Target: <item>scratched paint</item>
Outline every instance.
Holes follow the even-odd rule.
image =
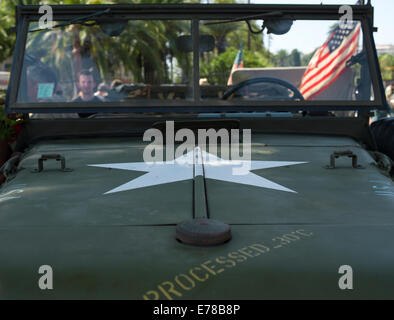
[[[15,190],[10,190],[4,193],[1,193],[0,196],[0,203],[10,200],[14,199],[18,199],[22,197],[21,196],[17,195],[23,193],[23,190],[21,189],[13,189]]]
[[[26,184],[17,184],[3,190],[0,194],[0,203],[3,202],[14,199],[22,198],[18,194],[24,193],[23,188],[26,187]]]
[[[368,182],[373,183],[372,188],[375,194],[379,196],[390,197],[394,197],[394,187],[391,182],[387,181],[379,180],[371,180]]]

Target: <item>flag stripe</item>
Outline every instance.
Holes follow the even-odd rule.
[[[329,41],[333,38],[334,34],[333,32],[329,37],[327,41],[324,43],[322,47],[318,49],[314,56],[312,57],[311,62],[312,62],[314,58],[318,60],[318,62],[323,61],[330,55],[330,53],[329,51],[324,54],[324,56],[321,56],[322,53],[327,49]],[[313,68],[308,69],[305,74],[304,77],[310,73],[315,69]],[[317,66],[317,62],[315,66],[316,68]]]
[[[327,77],[330,73],[334,72],[340,67],[346,67],[346,63],[348,59],[350,59],[352,55],[353,55],[357,48],[357,44],[354,44],[351,49],[351,51],[347,53],[347,55],[340,60],[334,65],[333,65],[327,70],[319,75],[318,77],[314,78],[315,82],[311,84],[307,87],[302,90],[302,92],[306,92],[313,86],[318,84]]]
[[[305,99],[310,99],[315,97],[328,88],[332,83],[336,81],[339,77],[346,69],[346,62],[356,53],[358,45],[358,41],[361,29],[361,25],[359,22],[354,24],[351,31],[337,27],[330,35],[327,40],[316,52],[309,63],[300,85],[300,91],[304,96]]]
[[[320,80],[314,79],[316,81],[313,83],[308,87],[303,89],[301,92],[304,95],[314,87],[318,85],[323,81],[325,80],[331,75],[339,69],[342,68],[346,68],[346,63],[354,54],[357,48],[357,43],[354,43],[352,47],[351,52],[341,60],[337,64],[333,66],[323,74],[319,74],[322,76]]]
[[[313,90],[313,93],[309,93],[308,95],[308,99],[311,99],[318,95],[328,88],[331,84],[337,80],[338,78],[346,69],[345,67],[338,69],[338,72],[331,76],[332,79],[325,85],[323,83],[323,86],[315,88],[315,90]]]
[[[326,69],[334,62],[339,58],[339,56],[343,54],[345,50],[347,50],[354,42],[358,37],[360,32],[360,28],[359,27],[353,35],[350,41],[343,46],[338,52],[324,67],[311,69],[304,75],[304,80],[303,78],[302,86],[304,86],[316,76],[318,75]],[[320,63],[324,62],[324,60],[330,55],[329,51],[324,57],[323,56]],[[307,77],[307,75],[312,72],[314,71],[316,72],[309,77]]]
[[[228,77],[227,85],[230,86],[232,85],[232,75],[235,70],[239,69],[244,67],[243,60],[243,51],[242,42],[240,45],[240,48],[237,54],[232,67],[229,78]]]
[[[332,83],[336,81],[339,77],[346,69],[347,68],[343,68],[331,81],[321,88],[319,89],[315,92],[309,96],[309,99],[311,99],[318,95],[328,88]]]

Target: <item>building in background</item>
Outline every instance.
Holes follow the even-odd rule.
[[[388,45],[376,45],[377,52],[379,56],[384,54],[387,53],[394,55],[394,45],[390,44]]]

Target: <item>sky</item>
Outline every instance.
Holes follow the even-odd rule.
[[[302,21],[295,21],[293,26],[289,34],[281,36],[272,36],[270,43],[270,52],[276,52],[281,49],[285,49],[289,52],[295,48],[305,53],[309,53],[323,44],[327,37],[328,28],[333,22],[321,23],[315,23],[309,24]],[[381,45],[394,44],[394,0],[372,0],[372,4],[375,9],[375,27],[378,27],[378,32],[374,34],[375,41],[376,45]],[[251,0],[251,3],[280,4],[339,4],[354,4],[357,0]]]

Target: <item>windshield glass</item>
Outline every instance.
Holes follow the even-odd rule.
[[[114,23],[110,22],[92,26],[87,26],[75,24],[50,30],[28,32],[23,71],[26,81],[22,82],[18,94],[18,102],[38,103],[43,102],[96,102],[123,101],[139,99],[158,100],[170,99],[169,92],[177,92],[171,98],[184,100],[192,98],[192,52],[179,51],[176,39],[185,34],[190,35],[190,21],[171,21],[159,20],[153,21],[135,20]],[[36,30],[38,23],[30,23],[30,30]]]
[[[342,100],[369,100],[372,95],[371,88],[371,82],[370,77],[361,79],[361,65],[352,61],[362,50],[362,31],[360,22],[355,22],[346,29],[341,29],[338,21],[311,21],[301,20],[295,21],[287,33],[278,35],[263,33],[251,34],[245,22],[239,22],[219,24],[210,24],[204,21],[200,24],[200,32],[214,35],[216,40],[216,46],[213,51],[202,54],[200,60],[200,74],[203,84],[208,86],[217,86],[218,94],[203,94],[203,98],[212,99],[218,99],[223,98],[241,100]],[[255,21],[250,23],[255,31],[261,28],[263,21]],[[231,87],[233,88],[230,95],[224,93]],[[314,30],[306,35],[304,30]]]
[[[373,87],[369,74],[368,58],[363,46],[363,32],[360,21],[356,21],[343,27],[336,20],[289,20],[272,17],[265,20],[249,20],[249,25],[242,20],[223,24],[227,20],[200,20],[198,47],[193,42],[192,20],[101,20],[92,25],[71,24],[48,30],[38,30],[38,22],[30,22],[27,38],[16,106],[49,102],[63,109],[68,106],[76,107],[92,103],[99,107],[116,103],[118,107],[141,106],[176,106],[211,105],[240,107],[248,103],[279,101],[292,102],[301,108],[308,101],[334,101],[333,109],[336,101],[374,101]],[[193,49],[199,55],[196,60],[193,55]],[[260,32],[264,22],[264,32]],[[304,30],[314,30],[307,34]]]

